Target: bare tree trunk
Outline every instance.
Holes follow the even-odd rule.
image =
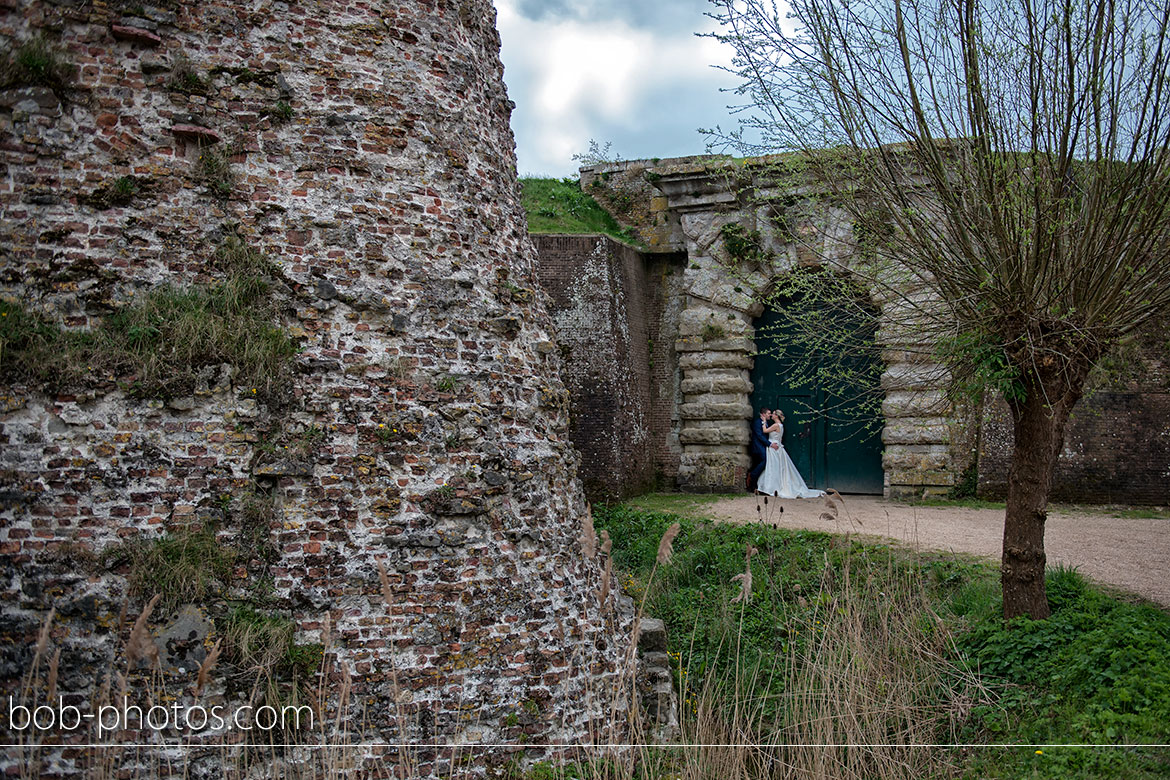
[[[1023,615],[1036,619],[1048,618],[1050,612],[1046,596],[1044,576],[1045,570],[1044,533],[1051,482],[1064,439],[1069,414],[1082,392],[1087,368],[1082,371],[1074,368],[1071,372],[1039,378],[1034,375],[1026,385],[1026,398],[1009,402],[1014,424],[1014,450],[1009,473],[1001,572],[1004,619]]]

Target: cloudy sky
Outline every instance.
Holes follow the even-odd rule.
[[[729,63],[731,48],[694,34],[715,29],[717,23],[705,16],[709,0],[495,0],[509,97],[517,104],[512,116],[520,175],[574,176],[578,165],[571,156],[587,151],[590,139],[612,143],[612,152],[626,159],[680,156],[705,152],[707,140],[696,130],[721,124],[725,129],[735,124],[725,107],[737,98],[719,89],[737,84],[732,76],[711,66]]]

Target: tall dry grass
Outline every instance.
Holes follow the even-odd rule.
[[[675,675],[680,684],[680,738],[672,745],[637,744],[625,754],[584,761],[589,776],[611,780],[656,777],[684,780],[754,780],[787,778],[847,780],[880,780],[951,775],[953,752],[934,745],[955,743],[972,706],[992,698],[974,673],[956,661],[952,635],[933,607],[932,597],[916,558],[899,553],[854,548],[846,537],[837,544],[845,553],[839,567],[826,560],[817,591],[787,594],[805,608],[785,628],[790,635],[804,634],[805,641],[790,643],[769,656],[752,655],[742,645],[745,618],[753,608],[752,589],[784,587],[773,580],[753,583],[751,560],[759,551],[749,543],[744,550],[744,571],[731,579],[739,583],[739,593],[707,608],[716,611],[722,626],[721,648],[735,659],[723,675],[701,674],[682,661]],[[671,572],[660,573],[661,555],[649,574],[645,604],[656,574],[662,587],[670,587]],[[825,499],[833,519],[844,510],[844,499],[837,495]],[[646,724],[636,723],[631,742],[645,743]],[[693,690],[686,681],[701,677],[702,682]],[[667,532],[672,542],[678,531],[673,527]],[[687,627],[674,626],[673,630],[684,635]]]

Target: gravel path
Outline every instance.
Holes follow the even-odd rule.
[[[823,500],[767,500],[747,496],[718,501],[703,507],[703,513],[719,520],[740,523],[767,521],[783,527],[886,537],[903,541],[916,548],[969,553],[998,560],[1001,556],[1004,510],[916,506],[865,496],[847,496],[837,518],[821,517],[828,510]],[[1085,575],[1097,581],[1123,588],[1170,608],[1170,520],[1163,518],[1137,519],[1110,516],[1107,509],[1054,509],[1050,511],[1046,526],[1045,547],[1049,566],[1059,563],[1075,566]]]

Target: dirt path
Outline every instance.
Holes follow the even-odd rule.
[[[951,507],[912,506],[867,496],[845,496],[843,509],[835,520],[820,517],[827,508],[822,500],[769,500],[767,505],[753,497],[727,499],[703,506],[703,513],[718,519],[740,523],[768,520],[782,527],[889,537],[900,540],[918,548],[969,553],[999,560],[1001,551],[1004,510]],[[1049,566],[1058,563],[1075,566],[1085,575],[1097,581],[1118,586],[1170,608],[1170,521],[1164,518],[1126,519],[1089,511],[1051,510],[1046,526],[1045,545]]]

